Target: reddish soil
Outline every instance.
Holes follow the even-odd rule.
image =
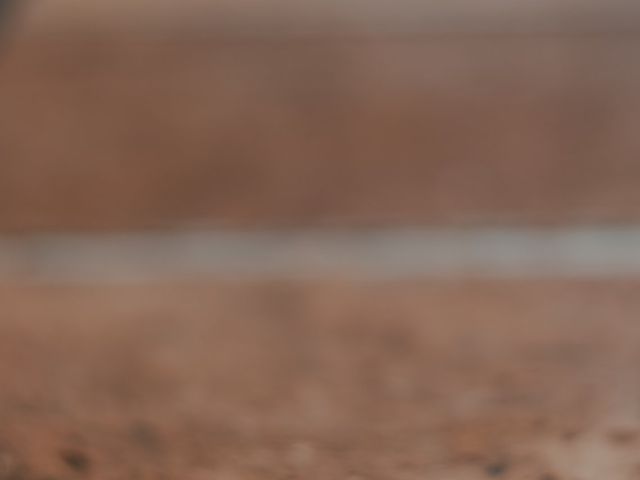
[[[638,38],[632,37],[564,37],[498,36],[480,37],[256,39],[211,35],[199,30],[165,29],[45,32],[27,27],[14,41],[0,69],[0,230],[66,229],[123,229],[199,224],[242,227],[287,226],[519,223],[573,223],[637,221],[640,216],[640,146],[637,131],[640,115]]]
[[[637,479],[639,464],[638,312],[637,282],[478,281],[474,282],[409,282],[390,284],[334,282],[305,283],[202,283],[148,287],[24,287],[5,285],[0,288],[0,478],[4,480],[123,479],[450,479]]]

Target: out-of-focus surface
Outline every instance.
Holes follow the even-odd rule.
[[[551,224],[636,221],[640,214],[640,170],[637,126],[640,119],[640,70],[634,8],[631,4],[525,2],[509,9],[484,2],[443,3],[430,9],[421,4],[375,2],[371,7],[359,4],[242,2],[48,2],[29,4],[0,69],[0,228],[11,230],[128,229],[196,224],[243,227],[265,226],[526,223]],[[363,26],[347,21],[361,11]],[[406,25],[412,8],[417,26]],[[450,18],[466,20],[447,29]]]
[[[640,478],[639,288],[640,188],[640,6],[624,0],[435,0],[302,0],[36,0],[25,2],[5,34],[0,65],[0,480],[258,480],[446,480],[630,480]]]
[[[148,287],[1,287],[2,319],[0,326],[0,418],[2,423],[0,476],[13,479],[70,478],[263,479],[310,478],[413,479],[417,478],[628,479],[637,476],[639,434],[637,369],[639,336],[637,282],[480,281],[408,282],[376,285],[325,280],[317,282],[197,283]]]
[[[202,28],[219,33],[258,35],[262,34],[311,33],[323,35],[334,33],[363,33],[386,34],[390,33],[455,31],[459,33],[490,30],[507,32],[534,29],[571,31],[577,29],[590,29],[605,30],[637,27],[634,21],[640,14],[640,7],[634,2],[627,0],[611,0],[605,3],[601,0],[523,0],[516,2],[509,0],[432,0],[428,2],[413,0],[373,0],[365,2],[361,0],[243,0],[184,0],[180,2],[169,0],[121,0],[86,2],[75,0],[39,0],[34,8],[32,17],[37,24],[46,28],[94,29],[99,28],[131,28],[137,30],[161,25],[171,29]]]

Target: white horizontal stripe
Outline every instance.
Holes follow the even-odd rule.
[[[508,229],[434,230],[430,229],[278,232],[234,232],[224,231],[153,233],[134,233],[111,235],[49,235],[0,237],[0,279],[42,282],[129,282],[180,279],[199,277],[214,278],[313,278],[331,276],[383,279],[452,276],[563,276],[576,277],[640,275],[640,227],[624,228],[538,229]]]

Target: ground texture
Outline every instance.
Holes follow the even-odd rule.
[[[506,478],[544,480],[635,479],[640,475],[640,392],[636,372],[640,360],[637,283],[626,281],[447,281],[379,283],[321,282],[228,282],[130,287],[60,287],[3,285],[0,289],[0,478],[4,480],[121,479],[448,479]]]

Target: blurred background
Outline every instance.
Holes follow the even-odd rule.
[[[547,480],[631,479],[640,476],[640,390],[635,367],[640,360],[637,289],[640,272],[640,6],[628,0],[575,0],[395,0],[180,0],[44,0],[0,2],[2,25],[0,75],[0,480],[88,478],[175,479],[477,479],[495,477]]]
[[[23,4],[18,23],[12,26],[10,51],[3,56],[0,82],[2,137],[0,223],[6,232],[171,228],[197,225],[248,228],[319,226],[364,226],[607,223],[633,222],[640,213],[637,120],[639,114],[637,41],[634,35],[635,3],[616,1],[514,2],[510,0],[437,2],[277,1],[101,1],[41,0]]]

